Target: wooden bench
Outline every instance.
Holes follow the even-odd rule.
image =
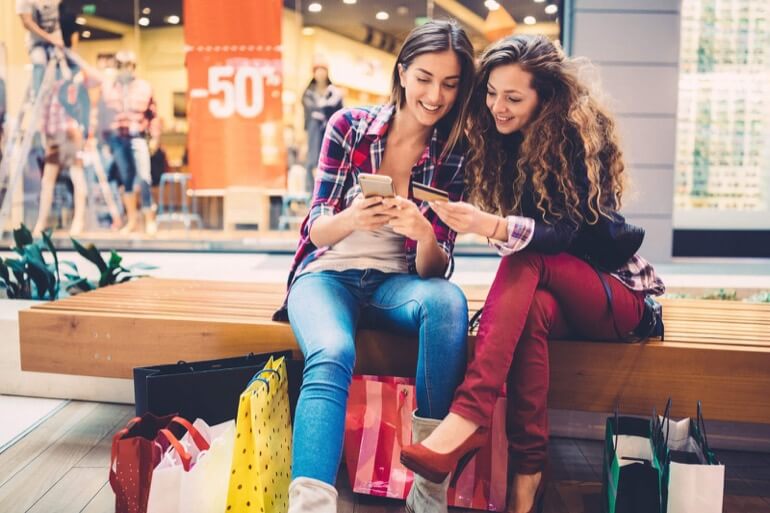
[[[283,285],[157,279],[147,278],[36,306],[19,313],[22,370],[130,379],[133,367],[186,360],[191,361],[292,348],[299,355],[290,325],[271,321],[271,315],[284,296]],[[555,408],[607,412],[619,404],[626,413],[649,414],[654,405],[661,407],[669,395],[674,398],[674,416],[691,415],[696,400],[702,400],[710,418],[770,424],[770,304],[675,299],[663,301],[667,340],[635,344],[560,340],[551,342],[551,384],[549,405]],[[357,337],[357,372],[387,375],[413,375],[416,358],[416,341],[383,332],[361,330]],[[464,287],[472,313],[482,305],[487,287]]]

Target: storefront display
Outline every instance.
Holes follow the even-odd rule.
[[[770,133],[770,5],[766,0],[684,0],[681,7],[682,18],[674,223],[676,228],[705,229],[770,229],[770,148],[767,144]]]

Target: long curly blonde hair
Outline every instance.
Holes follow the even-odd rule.
[[[467,134],[470,147],[466,175],[471,200],[485,210],[505,215],[522,213],[522,196],[525,190],[532,190],[532,200],[546,222],[551,223],[566,218],[577,227],[584,223],[595,224],[602,215],[606,216],[620,208],[624,184],[624,164],[613,119],[592,95],[588,87],[579,80],[577,63],[565,57],[561,50],[544,36],[512,36],[501,40],[488,48],[481,58],[471,103]],[[496,66],[516,64],[532,75],[532,87],[538,94],[538,104],[525,133],[519,132],[506,136],[498,134],[492,115],[486,105],[487,84],[490,73]],[[586,173],[585,180],[575,175],[582,169]],[[578,191],[582,184],[587,184],[587,191]]]

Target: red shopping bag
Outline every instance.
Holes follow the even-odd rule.
[[[145,513],[149,496],[152,474],[169,444],[167,436],[159,436],[161,430],[173,423],[178,424],[189,430],[194,437],[197,433],[188,421],[173,414],[162,417],[157,417],[149,412],[142,416],[131,419],[126,426],[113,436],[109,480],[116,497],[115,513]]]
[[[348,403],[345,427],[345,459],[352,490],[356,493],[400,499],[405,499],[413,483],[414,475],[400,463],[401,446],[411,444],[411,415],[416,407],[414,380],[410,378],[367,376],[353,376]],[[505,511],[508,457],[508,446],[505,431],[505,398],[501,397],[495,405],[490,443],[483,447],[469,463],[456,484],[448,493],[448,504],[453,506],[490,511]]]

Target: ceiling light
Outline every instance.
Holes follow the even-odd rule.
[[[536,18],[532,16],[526,16],[523,20],[525,24],[530,25],[534,25],[536,22]]]
[[[548,14],[555,14],[558,10],[558,9],[557,5],[553,4],[551,4],[545,7],[545,13]]]
[[[87,30],[82,32],[82,37],[87,39],[91,37],[91,32]]]
[[[170,15],[165,18],[166,22],[173,25],[179,24],[180,20],[179,16],[175,15]]]
[[[405,5],[397,6],[396,13],[402,16],[406,16],[409,12],[409,8]]]
[[[544,0],[534,0],[535,3],[543,3],[546,1]]]
[[[138,24],[141,26],[145,26],[143,27],[149,26],[150,22],[149,18],[143,16],[138,19]]]
[[[310,36],[314,35],[315,31],[316,30],[312,27],[303,27],[302,32],[301,30],[302,35],[306,36]]]
[[[357,0],[343,0],[343,4],[344,3],[348,5],[352,5],[357,3]]]
[[[485,0],[484,4],[487,9],[491,11],[492,11],[496,10],[500,8],[500,4],[495,0]]]
[[[321,4],[317,2],[313,2],[308,5],[308,11],[316,13],[321,11],[322,10],[322,6]]]
[[[378,11],[375,16],[377,20],[382,20],[380,21],[388,20],[390,16],[389,15],[386,11]]]
[[[142,9],[142,14],[147,15],[149,15],[151,13],[151,9],[150,7],[146,7]]]
[[[81,16],[78,16],[75,21],[77,25],[85,25],[87,22],[86,18]]]

